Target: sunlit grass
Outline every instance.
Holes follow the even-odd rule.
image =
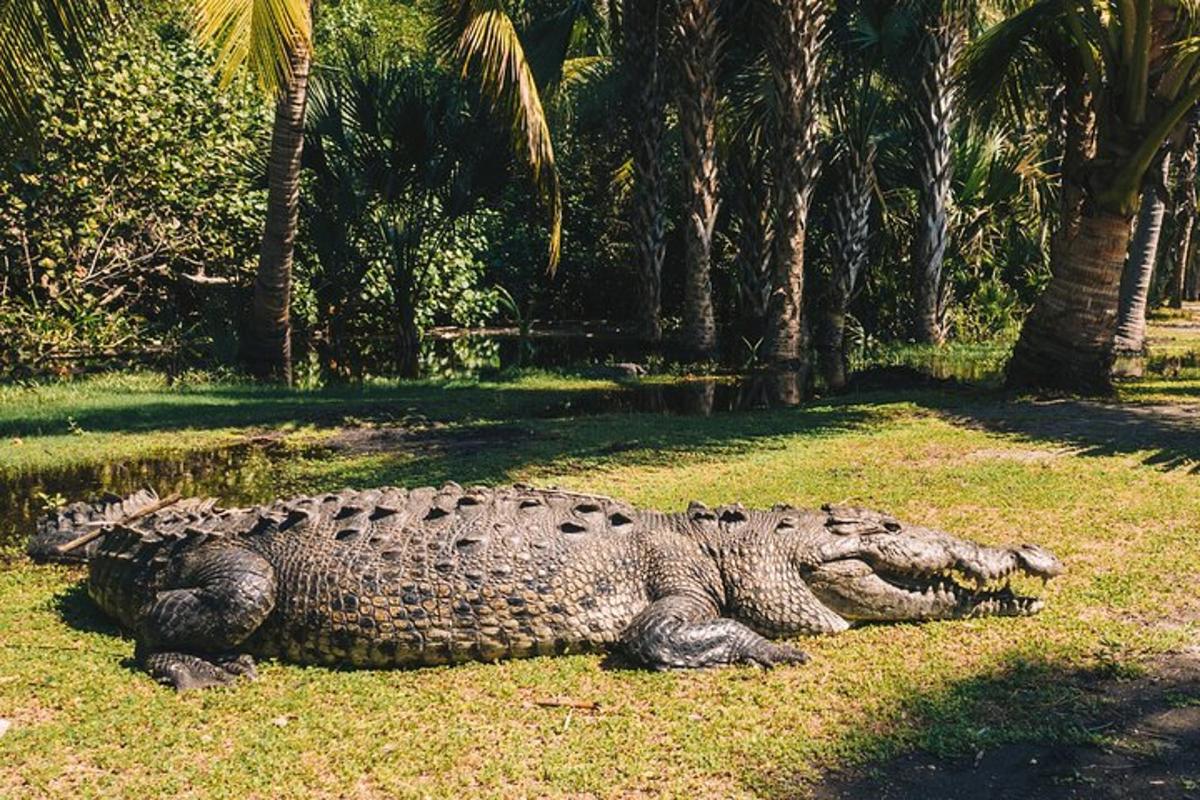
[[[39,468],[86,458],[130,458],[145,446],[194,446],[202,439],[287,424],[296,438],[362,415],[380,422],[434,418],[467,432],[505,424],[514,435],[493,445],[360,453],[295,453],[273,468],[271,493],[313,492],[348,485],[529,481],[616,495],[647,506],[679,510],[689,501],[816,504],[831,501],[860,503],[989,543],[1033,541],[1055,550],[1070,570],[1046,589],[1047,609],[1039,618],[864,627],[835,638],[803,641],[814,661],[801,668],[658,674],[608,669],[600,657],[581,656],[411,671],[340,671],[266,662],[257,683],[177,697],[129,665],[134,645],[100,617],[79,587],[80,571],[18,563],[0,573],[0,716],[13,724],[0,741],[0,797],[381,797],[543,796],[790,797],[826,768],[867,762],[918,747],[938,753],[970,753],[1011,740],[1076,741],[1091,736],[1078,722],[1098,701],[1078,685],[1081,674],[1131,674],[1150,655],[1200,642],[1200,491],[1183,461],[1155,459],[1180,444],[1175,439],[1087,442],[1092,429],[1063,419],[1070,438],[1037,424],[1000,434],[987,420],[1020,412],[1029,405],[989,394],[879,393],[816,402],[800,408],[694,417],[642,414],[536,419],[527,414],[561,393],[609,389],[613,384],[541,373],[485,385],[392,384],[325,392],[282,392],[227,385],[175,388],[147,375],[0,393],[0,426],[25,440],[0,452],[35,446],[42,454],[22,464]],[[1122,391],[1140,401],[1196,392],[1191,380],[1159,375]],[[538,704],[547,699],[599,703],[597,712]],[[68,416],[84,429],[78,434],[62,429]]]

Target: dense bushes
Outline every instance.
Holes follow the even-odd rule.
[[[62,358],[106,354],[152,355],[188,344],[210,358],[228,336],[213,338],[238,316],[234,295],[219,287],[222,282],[242,283],[253,268],[260,233],[264,196],[254,183],[254,161],[259,156],[267,122],[261,97],[240,84],[221,91],[209,70],[209,63],[168,12],[149,12],[129,22],[129,31],[103,48],[86,78],[68,73],[48,82],[36,99],[36,135],[23,142],[6,142],[0,173],[0,371],[50,371]]]

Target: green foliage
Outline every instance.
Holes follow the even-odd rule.
[[[51,356],[112,350],[161,350],[168,337],[205,338],[205,328],[227,327],[237,311],[227,293],[212,289],[210,279],[243,283],[253,267],[262,218],[263,193],[254,187],[252,161],[266,135],[263,100],[243,85],[218,92],[209,58],[190,42],[171,14],[148,12],[132,22],[127,36],[102,48],[84,80],[70,75],[48,82],[39,90],[35,111],[37,146],[6,152],[0,170],[0,330],[6,343],[0,358],[0,372],[45,370]]]
[[[494,214],[481,214],[481,205],[504,185],[509,173],[503,137],[483,112],[483,105],[468,85],[429,62],[413,58],[398,62],[377,55],[370,44],[350,45],[345,62],[321,74],[312,87],[306,155],[311,181],[304,206],[309,264],[299,273],[308,280],[313,300],[308,322],[324,331],[319,347],[324,368],[331,376],[357,378],[385,368],[410,377],[418,372],[421,332],[436,324],[471,326],[483,323],[496,312],[495,294],[482,288],[483,265],[479,257],[489,243],[486,231],[500,223]],[[454,353],[446,363],[425,363],[437,373],[456,367],[472,369],[491,363],[489,355],[463,351]]]

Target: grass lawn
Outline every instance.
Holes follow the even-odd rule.
[[[852,501],[990,543],[1033,541],[1055,550],[1070,570],[1046,589],[1047,609],[1039,618],[864,627],[834,638],[803,641],[814,660],[802,668],[658,674],[607,669],[599,657],[581,656],[407,671],[342,671],[265,663],[257,683],[180,697],[156,685],[129,663],[134,645],[97,614],[79,587],[82,572],[13,560],[0,569],[0,716],[12,724],[0,738],[0,797],[370,797],[551,796],[794,797],[826,769],[872,763],[914,749],[968,755],[1009,741],[1090,741],[1106,735],[1080,723],[1100,701],[1081,684],[1081,675],[1134,676],[1153,655],[1200,645],[1200,476],[1193,471],[1199,452],[1200,373],[1184,368],[1123,388],[1122,403],[1030,402],[987,393],[920,391],[862,394],[785,409],[680,416],[657,413],[546,415],[566,399],[612,390],[609,382],[538,374],[484,385],[405,384],[326,392],[279,392],[234,385],[172,388],[144,375],[0,392],[0,482],[41,470],[226,443],[251,431],[286,429],[285,451],[252,491],[270,494],[386,483],[527,481],[595,491],[662,508],[681,509],[690,499],[758,505]],[[428,433],[396,447],[305,448],[358,418],[360,432],[398,424]],[[595,710],[538,704],[546,700],[599,704]]]

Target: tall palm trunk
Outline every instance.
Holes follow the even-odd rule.
[[[1104,390],[1108,389],[1112,338],[1115,333],[1121,270],[1129,240],[1131,219],[1088,211],[1086,185],[1088,168],[1097,152],[1097,121],[1091,95],[1087,90],[1081,66],[1074,73],[1066,76],[1060,211],[1061,219],[1051,244],[1052,280],[1028,316],[1007,369],[1006,384],[1012,388],[1049,387]],[[1069,319],[1060,321],[1056,316],[1065,309],[1070,309]],[[1077,286],[1084,287],[1079,299],[1073,296]],[[1100,238],[1092,239],[1092,231],[1100,231]]]
[[[291,281],[295,239],[298,221],[299,191],[303,134],[311,53],[307,45],[296,49],[290,58],[291,76],[284,93],[277,102],[268,165],[268,193],[266,221],[255,282],[250,325],[244,351],[249,369],[259,379],[292,383],[290,307]]]
[[[1200,247],[1193,246],[1190,252],[1186,272],[1184,295],[1184,300],[1193,302],[1200,299]]]
[[[833,200],[832,229],[834,240],[833,266],[825,310],[826,316],[822,360],[827,384],[832,391],[844,389],[847,382],[847,358],[845,350],[845,321],[849,304],[857,291],[859,279],[867,265],[870,230],[870,209],[873,187],[874,147],[869,143],[863,148],[848,144],[843,151],[838,166],[838,190]]]
[[[720,46],[715,9],[717,0],[679,0],[678,23],[680,81],[678,99],[679,119],[683,148],[683,171],[685,182],[685,275],[683,317],[683,345],[691,354],[700,358],[712,356],[716,349],[716,328],[712,297],[711,269],[713,237],[718,208],[716,141],[717,88],[716,77]]]
[[[957,94],[953,78],[953,69],[965,40],[963,25],[957,14],[952,12],[935,20],[926,32],[920,78],[916,86],[913,115],[917,135],[915,164],[919,186],[918,224],[914,242],[913,265],[917,308],[915,332],[919,342],[941,345],[945,338],[945,322],[944,261],[949,232],[949,209],[952,185],[952,132],[957,110]]]
[[[818,92],[821,75],[821,54],[826,34],[827,12],[824,0],[773,0],[775,17],[768,53],[775,95],[774,163],[776,228],[773,240],[773,275],[765,356],[770,363],[781,368],[798,368],[807,358],[807,335],[802,317],[804,298],[804,254],[808,212],[820,167],[818,148]]]
[[[762,337],[771,293],[771,207],[772,199],[766,166],[767,153],[753,143],[743,140],[732,142],[727,163],[728,180],[725,191],[735,229],[736,253],[734,257],[734,273],[738,295],[741,333],[752,341]]]
[[[663,177],[664,131],[667,97],[661,53],[664,38],[662,28],[664,10],[661,0],[636,0],[625,4],[622,20],[625,65],[631,80],[631,118],[633,183],[632,214],[632,234],[636,248],[638,289],[636,314],[641,336],[655,343],[661,339],[661,278],[665,249],[666,194]]]
[[[1177,171],[1175,184],[1174,213],[1176,232],[1172,255],[1172,273],[1169,288],[1169,307],[1180,309],[1185,298],[1188,268],[1192,260],[1192,252],[1195,248],[1193,235],[1198,205],[1198,196],[1196,184],[1200,154],[1200,120],[1197,109],[1193,111],[1185,132],[1180,154],[1177,160]]]
[[[1008,370],[1008,382],[1013,387],[1035,386],[1105,393],[1110,389],[1109,375],[1112,362],[1112,344],[1116,329],[1121,277],[1131,235],[1132,216],[1086,209],[1080,217],[1074,234],[1053,250],[1051,281],[1026,320]]]
[[[1153,279],[1166,209],[1166,203],[1159,181],[1152,178],[1143,190],[1135,231],[1122,277],[1117,331],[1114,338],[1114,350],[1118,355],[1138,356],[1143,354],[1146,334],[1146,315],[1150,289]],[[1170,158],[1164,155],[1158,175],[1164,182],[1169,171]]]

